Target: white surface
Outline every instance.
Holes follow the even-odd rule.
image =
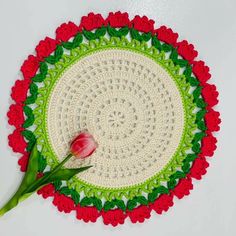
[[[236,49],[235,45],[236,39],[236,17],[235,13],[236,1],[232,0],[197,0],[129,1],[122,0],[108,1],[68,1],[24,0],[18,1],[0,0],[0,41],[1,49],[0,66],[1,70],[0,89],[0,154],[0,206],[4,203],[18,186],[22,176],[17,165],[17,158],[7,145],[7,136],[12,130],[7,123],[6,114],[10,101],[10,89],[16,79],[20,77],[19,71],[21,64],[28,54],[32,53],[39,40],[47,35],[53,37],[55,28],[63,22],[70,20],[78,22],[81,16],[86,14],[90,11],[100,12],[106,16],[109,11],[128,11],[131,18],[136,14],[145,14],[156,21],[156,24],[165,24],[171,27],[180,34],[180,38],[187,39],[195,45],[200,54],[200,58],[206,61],[211,68],[212,80],[218,87],[220,94],[220,102],[217,108],[221,113],[222,121],[221,130],[218,136],[218,150],[210,161],[210,167],[207,174],[202,181],[196,183],[191,195],[180,201],[175,200],[175,206],[162,216],[152,215],[151,219],[143,224],[131,224],[128,220],[125,225],[115,228],[103,226],[101,219],[95,224],[87,224],[76,220],[73,214],[66,215],[58,213],[49,200],[44,200],[36,195],[21,204],[14,210],[0,219],[0,235],[9,236],[21,235],[28,236],[55,235],[59,236],[66,235],[115,235],[159,235],[163,236],[174,235],[215,235],[224,235],[231,236],[236,235],[235,223],[236,215],[236,207],[235,168],[236,164],[235,143],[236,128],[235,95],[236,81],[234,73]]]

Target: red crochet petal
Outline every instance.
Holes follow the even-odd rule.
[[[21,67],[21,70],[25,79],[30,79],[34,77],[38,69],[40,64],[39,65],[40,60],[36,57],[32,55],[29,55],[27,59],[26,59]]]
[[[127,211],[126,213],[127,215],[130,219],[132,223],[135,223],[140,222],[140,223],[144,222],[145,219],[149,219],[151,215],[151,213],[150,215],[151,210],[148,206],[142,205],[138,206],[140,207],[135,208],[131,211]]]
[[[21,168],[19,169],[23,172],[26,172],[28,164],[29,157],[29,153],[27,152],[25,152],[22,157],[18,160],[18,163]]]
[[[174,202],[173,204],[173,194],[163,194],[159,196],[155,201],[155,202],[150,204],[151,209],[155,210],[157,214],[162,214],[164,210],[165,212],[172,206],[173,206]]]
[[[201,146],[201,154],[204,156],[209,156],[209,157],[213,156],[214,152],[217,147],[216,145],[217,141],[217,140],[212,134],[208,134],[207,136],[202,139]]]
[[[49,197],[53,197],[55,193],[55,188],[53,184],[48,184],[46,185],[37,191],[37,192],[40,196],[41,194],[44,199],[45,199]],[[58,201],[58,199],[54,201],[56,201],[56,204],[58,204],[59,199]]]
[[[171,45],[175,47],[176,45],[177,40],[178,36],[178,34],[173,32],[171,28],[167,28],[166,26],[161,26],[160,28],[155,31],[157,35],[157,38],[162,41]]]
[[[190,170],[189,176],[198,180],[200,180],[204,174],[205,175],[207,172],[206,168],[207,169],[209,165],[208,162],[207,162],[205,157],[201,157],[201,156],[199,157],[194,161],[192,166]]]
[[[191,43],[190,45],[186,40],[182,40],[184,41],[177,43],[177,50],[179,54],[180,55],[191,64],[192,64],[194,59],[197,57],[198,53],[195,49],[194,51],[194,47]]]
[[[81,28],[80,28],[75,24],[73,22],[69,21],[68,23],[64,23],[59,26],[56,30],[56,39],[61,41],[64,42],[68,41],[71,37],[75,36],[77,33],[81,31]]]
[[[209,72],[209,67],[205,65],[206,64],[202,61],[197,61],[193,63],[193,72],[203,86],[211,77],[211,74]]]
[[[218,131],[220,130],[220,126],[219,126],[221,122],[220,115],[220,113],[216,111],[215,111],[212,109],[210,109],[205,115],[204,120],[205,118],[205,123],[207,127],[208,131],[214,132],[212,131]]]
[[[173,194],[179,198],[180,199],[181,199],[185,196],[190,194],[190,190],[194,189],[193,188],[193,186],[191,178],[183,178],[183,180],[182,178],[173,190],[172,189]]]
[[[136,15],[134,19],[131,22],[132,26],[137,30],[145,33],[151,32],[151,34],[154,30],[154,23],[156,23],[152,20],[150,20],[145,16],[141,17],[138,15]]]
[[[96,222],[97,218],[101,215],[100,214],[96,207],[82,207],[78,205],[76,208],[76,215],[77,219],[82,220],[86,222]]]
[[[27,92],[29,88],[30,82],[30,80],[26,80],[27,79],[23,80],[17,80],[11,90],[11,96],[13,100],[17,103],[22,103],[26,100],[27,96]]]
[[[106,211],[102,210],[101,212],[101,216],[102,214],[104,224],[107,225],[111,224],[113,226],[117,226],[119,224],[124,224],[124,221],[127,216],[125,214],[121,209],[115,209],[113,210]]]
[[[14,130],[13,133],[8,136],[9,143],[8,141],[8,143],[10,147],[11,147],[14,152],[22,153],[23,155],[25,152],[25,150],[27,146],[26,140],[25,142],[24,138],[21,133],[24,129],[20,128],[18,128]]]
[[[119,28],[127,26],[130,26],[130,22],[129,17],[127,12],[122,13],[119,11],[114,13],[112,12],[110,12],[109,15],[105,21],[106,25],[108,24],[112,27]]]
[[[205,84],[202,90],[202,95],[205,101],[208,105],[208,109],[212,108],[214,106],[218,103],[218,96],[219,94],[217,90],[216,91],[216,86],[211,84]]]
[[[47,37],[45,39],[40,41],[38,45],[37,44],[35,51],[36,49],[37,56],[39,60],[45,59],[44,58],[49,56],[54,50],[55,52],[58,43],[59,42],[51,38]]]
[[[102,14],[95,14],[92,12],[87,15],[89,16],[84,16],[81,18],[81,22],[80,27],[85,29],[86,30],[90,31],[103,26],[107,24],[106,23],[102,16],[100,15]]]
[[[75,205],[73,200],[69,197],[64,195],[57,192],[54,195],[53,204],[57,207],[60,212],[70,213],[73,210],[75,210]]]
[[[17,128],[21,127],[25,120],[24,117],[23,109],[23,105],[21,104],[12,104],[9,109],[8,114],[7,112],[8,122],[9,124],[15,126]]]

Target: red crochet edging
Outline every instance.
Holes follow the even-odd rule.
[[[100,212],[94,207],[87,207],[75,206],[71,198],[61,194],[55,190],[52,184],[46,185],[37,192],[45,198],[53,197],[53,204],[61,211],[67,213],[75,210],[77,219],[81,219],[87,222],[95,222],[99,216],[103,217],[104,224],[109,224],[116,226],[123,223],[128,216],[132,223],[141,222],[149,218],[152,210],[159,214],[167,211],[174,204],[173,200],[174,196],[180,199],[189,194],[193,187],[192,178],[199,180],[206,174],[206,169],[209,165],[206,159],[207,156],[212,156],[216,148],[217,141],[212,132],[219,130],[220,118],[220,113],[212,109],[218,102],[218,92],[215,85],[206,83],[210,78],[209,67],[202,61],[194,61],[198,54],[193,45],[184,40],[177,43],[178,34],[172,31],[172,29],[162,25],[159,29],[154,29],[154,21],[149,19],[145,16],[136,16],[130,22],[127,11],[123,13],[119,12],[110,12],[108,17],[105,19],[99,14],[89,13],[88,16],[83,16],[79,26],[71,22],[65,23],[58,27],[56,31],[56,39],[52,39],[48,37],[40,41],[36,49],[36,56],[30,55],[24,62],[21,68],[24,80],[17,80],[12,89],[11,96],[15,104],[11,105],[7,114],[9,124],[15,126],[15,130],[9,136],[9,145],[13,151],[23,155],[18,162],[21,167],[21,171],[26,171],[29,153],[25,152],[27,143],[21,133],[25,129],[21,127],[24,124],[25,118],[22,114],[23,103],[26,99],[31,80],[36,74],[39,68],[39,63],[46,57],[53,53],[58,43],[68,41],[79,32],[83,29],[88,30],[93,30],[108,25],[119,28],[126,26],[135,28],[137,30],[145,33],[150,32],[156,35],[158,39],[175,47],[180,55],[192,65],[192,71],[200,83],[203,88],[202,93],[203,98],[208,105],[205,120],[207,131],[207,136],[202,139],[201,152],[195,160],[187,177],[180,180],[176,187],[172,190],[170,194],[162,194],[152,203],[146,206],[142,205],[131,211],[124,212],[120,209],[116,209]]]

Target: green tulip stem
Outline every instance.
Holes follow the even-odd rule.
[[[83,167],[75,169],[62,169],[62,166],[73,156],[71,153],[66,156],[54,169],[50,171],[45,173],[45,174],[42,178],[36,179],[38,168],[37,170],[38,165],[37,164],[38,160],[37,160],[39,153],[38,153],[36,145],[35,146],[31,154],[27,170],[21,184],[16,192],[12,197],[0,210],[0,217],[13,208],[17,206],[19,202],[24,200],[27,198],[43,186],[58,179],[62,180],[66,180],[70,179],[74,175],[91,167],[92,166]]]

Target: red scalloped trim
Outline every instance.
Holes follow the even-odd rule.
[[[59,193],[60,192],[55,192],[54,195],[53,203],[57,208],[60,212],[69,213],[74,210],[75,210],[75,205],[73,199],[69,197]]]
[[[79,32],[81,31],[81,28],[79,27],[74,23],[70,21],[68,23],[64,23],[59,26],[56,30],[56,40],[58,40],[62,42],[66,42],[74,36]]]
[[[103,219],[104,224],[107,225],[111,224],[113,226],[117,226],[119,224],[124,224],[124,222],[127,216],[121,209],[112,209],[114,210],[109,210],[105,212],[104,210],[101,211],[101,215]]]
[[[14,152],[24,154],[25,152],[25,150],[27,146],[27,144],[24,138],[21,133],[24,129],[22,128],[18,128],[14,130],[13,133],[8,136],[8,143],[10,147],[11,147]]]
[[[22,123],[23,124],[25,120],[23,110],[23,104],[13,104],[11,105],[10,105],[8,113],[7,112],[8,122],[9,124],[16,127],[17,128],[18,128],[22,127]]]
[[[95,223],[99,216],[100,217],[101,215],[99,211],[98,211],[96,207],[81,207],[79,204],[76,208],[76,217],[78,220],[82,220],[86,222],[91,222]]]
[[[159,28],[155,30],[156,34],[157,34],[157,38],[161,41],[162,41],[171,45],[174,47],[176,47],[176,43],[178,38],[178,33],[173,32],[171,28],[168,28],[164,25]]]
[[[194,59],[198,56],[198,53],[195,49],[194,51],[194,47],[191,43],[190,45],[187,40],[182,40],[184,41],[179,42],[175,45],[177,45],[177,51],[179,55],[180,55],[191,64],[192,64]],[[200,71],[200,69],[198,69],[200,76],[204,71]],[[208,69],[207,73],[209,71]]]
[[[149,219],[151,215],[151,208],[149,206],[141,205],[136,208],[135,208],[131,211],[127,211],[126,213],[127,215],[130,219],[132,223],[137,223],[137,222],[141,223],[145,221],[145,219]]]
[[[36,50],[37,57],[40,61],[44,59],[46,57],[48,57],[51,53],[55,51],[57,46],[59,42],[60,41],[47,37],[45,39],[40,41],[38,45],[37,45],[35,50]]]
[[[37,56],[29,55],[27,59],[26,59],[21,67],[21,71],[23,75],[26,80],[33,78],[36,74],[37,71],[39,67],[40,58],[35,57]]]
[[[83,16],[81,19],[80,28],[82,28],[86,30],[91,31],[95,29],[99,28],[103,26],[106,26],[106,22],[103,18],[101,14],[95,14],[92,12],[87,15],[88,16]]]
[[[30,82],[32,82],[28,79],[23,79],[25,80],[17,80],[11,90],[11,96],[12,100],[19,104],[24,102],[26,100],[27,96],[27,92],[29,88]]]
[[[108,24],[112,27],[120,28],[123,27],[127,26],[130,27],[131,25],[128,14],[127,12],[122,13],[120,11],[113,13],[114,12],[110,12],[106,20],[105,21],[106,26]]]
[[[154,25],[155,21],[151,19],[148,19],[147,16],[143,16],[141,17],[138,15],[137,14],[131,22],[131,25],[137,30],[141,32],[147,33],[149,32],[153,33],[154,31]]]
[[[158,214],[162,214],[163,212],[167,212],[169,208],[173,206],[174,204],[173,199],[174,195],[172,194],[163,194],[159,196],[154,202],[149,205],[151,209],[155,211]]]
[[[77,219],[87,222],[96,222],[98,217],[102,216],[104,224],[109,225],[116,226],[123,223],[127,217],[134,223],[141,222],[149,218],[152,210],[156,211],[157,214],[161,214],[174,205],[173,198],[175,196],[180,199],[188,195],[193,188],[192,178],[199,180],[206,174],[206,170],[209,165],[205,156],[212,156],[216,148],[217,141],[211,132],[220,130],[219,124],[221,123],[219,112],[213,110],[213,108],[218,102],[218,92],[215,85],[206,83],[210,78],[209,67],[202,61],[194,61],[198,54],[193,45],[184,40],[181,42],[177,42],[178,34],[172,31],[172,29],[162,25],[159,29],[154,29],[154,21],[149,19],[145,16],[141,17],[136,15],[130,22],[127,11],[123,13],[119,12],[110,12],[106,20],[99,14],[90,13],[86,16],[82,16],[80,25],[78,26],[72,22],[64,23],[57,28],[55,40],[47,37],[39,43],[36,48],[37,56],[30,55],[24,62],[21,68],[22,73],[25,79],[23,80],[17,80],[12,89],[11,97],[17,103],[11,106],[7,115],[9,119],[9,124],[17,127],[9,137],[9,146],[16,152],[22,153],[23,155],[18,162],[22,171],[26,171],[28,159],[28,154],[25,150],[27,145],[21,133],[24,130],[21,127],[24,121],[22,122],[21,110],[19,106],[25,101],[31,80],[35,75],[39,67],[40,61],[45,57],[50,55],[54,50],[59,41],[64,42],[68,41],[79,32],[83,29],[88,30],[93,30],[109,24],[113,27],[119,28],[124,26],[133,27],[137,30],[145,33],[150,32],[157,35],[158,39],[175,47],[180,55],[192,65],[193,72],[200,82],[202,88],[202,95],[205,101],[208,105],[205,120],[208,135],[202,139],[201,152],[198,157],[194,162],[187,177],[180,180],[177,186],[172,190],[170,194],[162,194],[152,203],[147,206],[140,206],[131,211],[124,212],[119,209],[108,210],[106,213],[103,209],[100,213],[95,207],[87,207],[75,206],[71,198],[57,192],[52,184],[46,185],[37,192],[44,198],[53,197],[53,204],[62,212],[69,213],[75,210]],[[16,121],[17,114],[19,114],[20,121]]]

